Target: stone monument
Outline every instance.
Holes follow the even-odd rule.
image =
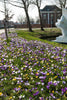
[[[61,18],[57,20],[56,25],[57,27],[61,29],[62,33],[62,35],[58,37],[57,36],[55,41],[58,42],[63,43],[67,43],[67,9],[66,8],[62,8],[62,14]]]

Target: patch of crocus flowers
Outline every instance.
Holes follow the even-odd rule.
[[[34,40],[28,41],[22,38],[19,38],[16,33],[13,33],[8,35],[11,37],[12,37],[10,42],[8,44],[5,40],[4,34],[2,34],[0,42],[0,98],[4,100],[40,100],[67,100],[67,49],[65,49],[58,47],[54,47],[51,45],[47,43],[43,43],[40,41],[32,41]]]

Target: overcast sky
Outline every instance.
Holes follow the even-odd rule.
[[[16,7],[12,6],[9,5],[9,9],[11,10],[14,15],[13,19],[12,19],[15,23],[17,21],[18,17],[22,15],[23,16],[25,16],[25,13],[23,9],[21,8]],[[38,11],[36,6],[31,5],[30,7],[29,5],[29,16],[35,19],[38,15]],[[44,0],[42,4],[41,9],[46,5],[51,5],[55,4],[54,1],[55,0]],[[0,12],[0,19],[1,21],[4,17],[3,13]],[[0,1],[0,10],[4,9],[3,8],[3,5]]]

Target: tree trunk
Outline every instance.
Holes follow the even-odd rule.
[[[7,29],[7,24],[5,19],[4,26],[5,30],[6,40],[8,41]]]
[[[5,1],[7,0],[4,0],[4,6],[5,14],[4,25],[5,31],[6,39],[8,42],[8,38],[7,29],[7,25],[6,14],[6,2]]]
[[[30,22],[29,15],[28,16],[28,11],[25,6],[25,11],[27,20],[27,24],[30,32],[33,32],[32,29]]]
[[[66,0],[65,1],[63,6],[65,9],[66,5]]]
[[[30,22],[29,15],[27,13],[26,17],[27,15],[27,21],[28,27],[30,32],[33,32],[32,29]]]
[[[41,30],[44,31],[43,27],[42,18],[40,12],[40,8],[38,6],[39,16],[40,20]]]
[[[8,25],[7,28],[8,26],[7,30],[8,34],[10,31],[9,27],[10,29],[9,22],[8,20],[7,22]]]

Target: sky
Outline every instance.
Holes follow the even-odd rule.
[[[9,8],[11,11],[13,15],[14,13],[13,19],[12,17],[12,21],[16,22],[18,20],[19,16],[25,16],[25,14],[24,9],[16,7],[9,5],[8,9]],[[38,18],[38,11],[36,6],[32,5],[30,6],[29,7],[29,16],[32,18],[36,19],[37,16]],[[45,5],[51,5],[55,4],[54,1],[55,0],[44,0],[41,6],[41,9],[45,7]],[[4,14],[0,12],[0,19],[1,21],[4,17]],[[0,10],[3,10],[3,3],[0,2]]]

